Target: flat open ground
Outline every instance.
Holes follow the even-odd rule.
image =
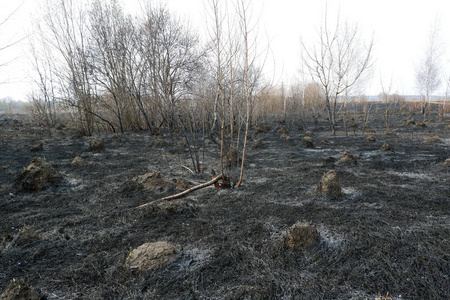
[[[394,117],[391,124],[394,135],[385,135],[381,111],[371,123],[376,142],[369,142],[360,130],[345,137],[341,128],[337,136],[332,136],[323,117],[318,124],[303,122],[304,130],[298,130],[298,124],[269,124],[272,128],[256,136],[253,129],[250,147],[257,138],[262,140],[263,148],[250,148],[248,152],[243,187],[231,189],[216,189],[212,186],[198,190],[166,206],[151,205],[141,209],[129,209],[179,191],[172,185],[144,189],[131,178],[156,171],[171,182],[181,178],[194,185],[211,180],[210,169],[218,170],[219,149],[214,143],[204,143],[200,152],[205,174],[194,175],[183,166],[191,167],[187,149],[180,137],[155,137],[145,132],[120,135],[102,134],[95,136],[105,144],[104,151],[89,151],[89,142],[93,137],[76,137],[75,131],[52,129],[51,137],[42,129],[31,127],[25,117],[2,115],[0,122],[0,295],[13,279],[22,280],[50,299],[374,299],[379,296],[395,299],[450,299],[450,164],[443,164],[450,156],[450,122],[428,122],[426,128],[402,124],[407,115]],[[179,248],[173,261],[153,271],[142,272],[124,265],[130,251],[146,242],[167,241]],[[14,190],[15,180],[34,157],[44,157],[63,177],[63,182],[42,191],[27,192]],[[283,243],[286,231],[298,221],[310,222],[319,232],[319,241],[301,251],[290,248]],[[323,174],[332,169],[336,170],[344,195],[336,199],[315,194],[316,187]],[[336,163],[346,149],[356,156],[357,165],[340,165]],[[314,149],[304,148],[300,142],[308,129],[313,132]],[[29,147],[44,139],[43,151],[30,152]],[[278,133],[279,127],[287,127],[290,138],[287,142]],[[78,155],[88,163],[84,166],[74,166],[70,163]],[[393,151],[379,150],[386,141]],[[441,140],[425,142],[429,136],[438,136]]]

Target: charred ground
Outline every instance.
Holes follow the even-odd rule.
[[[361,131],[345,136],[341,130],[336,137],[331,135],[323,118],[318,123],[305,122],[301,131],[296,124],[282,125],[275,123],[253,129],[251,145],[258,139],[248,153],[243,187],[233,189],[203,188],[167,206],[151,205],[140,210],[133,207],[177,192],[176,178],[181,178],[193,185],[211,180],[210,169],[218,169],[219,149],[214,143],[203,142],[200,154],[206,174],[194,175],[181,165],[191,166],[182,137],[152,136],[145,132],[120,135],[104,134],[95,137],[104,143],[105,150],[94,151],[88,147],[93,137],[76,137],[76,133],[68,129],[52,129],[52,136],[18,116],[1,116],[0,121],[0,293],[4,292],[12,279],[21,280],[51,299],[373,299],[379,295],[402,299],[450,299],[450,171],[450,165],[444,163],[450,156],[450,122],[427,122],[425,128],[406,124],[404,119],[412,116],[397,116],[391,125],[395,134],[385,135],[381,112],[370,122],[376,142],[369,142]],[[169,241],[179,248],[174,261],[154,271],[144,272],[128,268],[124,263],[131,250],[146,242]],[[14,190],[15,181],[34,157],[43,157],[63,176],[63,182],[41,191],[27,192]],[[309,222],[319,231],[319,241],[306,249],[296,250],[285,245],[284,236],[289,227],[299,221]],[[316,195],[316,187],[323,174],[335,170],[344,191],[341,199]],[[171,184],[148,189],[136,183],[132,178],[156,171]],[[357,164],[337,164],[338,159],[347,149],[357,158]],[[307,148],[301,142],[307,130],[313,131],[314,148]],[[78,155],[88,164],[75,166],[70,163]],[[30,151],[30,147],[43,140],[42,150]],[[380,151],[384,143],[391,145],[392,151]],[[425,142],[430,135],[440,139]],[[284,126],[284,137],[277,131]]]

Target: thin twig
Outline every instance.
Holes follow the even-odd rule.
[[[182,165],[181,166],[181,167],[186,169],[192,173],[194,175],[195,175],[194,171],[192,171],[189,167]]]

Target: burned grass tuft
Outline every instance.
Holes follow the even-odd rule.
[[[302,146],[306,148],[314,148],[314,145],[313,140],[310,136],[307,136],[303,137],[300,143],[301,145]]]
[[[438,136],[430,136],[426,138],[424,142],[427,143],[443,143],[443,140]]]
[[[98,139],[94,139],[89,142],[89,151],[100,151],[105,150],[105,146],[103,142],[102,141]]]
[[[355,156],[348,150],[345,150],[341,157],[336,163],[337,165],[341,165],[350,166],[357,165],[357,160]]]
[[[392,151],[392,149],[390,145],[386,143],[385,143],[381,146],[380,150],[383,151]]]
[[[341,197],[342,195],[342,189],[339,180],[335,171],[331,170],[329,171],[323,175],[317,187],[316,192],[321,195],[326,195],[332,197]]]
[[[131,268],[135,268],[141,271],[148,271],[153,270],[172,262],[178,249],[174,245],[168,242],[164,241],[157,241],[159,242],[147,243],[142,245],[131,251],[129,255],[126,260],[126,265]]]
[[[44,158],[36,157],[31,162],[21,173],[16,179],[14,185],[15,191],[39,191],[43,190],[52,185],[60,184],[64,178],[53,168],[51,164],[47,162]]]
[[[365,141],[370,142],[376,142],[376,140],[375,136],[371,135],[367,137],[366,136]]]
[[[316,228],[308,222],[297,222],[289,228],[285,236],[284,237],[284,241],[287,246],[298,250],[307,248],[313,245],[318,242],[319,238],[319,234]]]

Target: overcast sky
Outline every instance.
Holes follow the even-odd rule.
[[[445,54],[450,51],[450,1],[446,0],[339,0],[328,0],[328,15],[333,18],[340,11],[341,18],[358,24],[364,39],[369,41],[373,35],[375,43],[374,56],[375,64],[371,79],[367,84],[365,92],[372,95],[381,92],[380,77],[386,84],[392,80],[392,92],[403,94],[416,94],[414,74],[415,67],[423,56],[423,51],[427,44],[430,30],[437,20],[440,25],[441,42],[446,51],[442,59],[442,70],[448,79],[450,72],[450,55]],[[265,75],[276,83],[290,84],[300,77],[300,39],[307,41],[314,38],[317,28],[323,20],[326,0],[253,0],[253,16],[259,19],[259,33],[261,44],[267,44],[264,40],[268,36],[270,47],[269,56],[266,64]],[[27,41],[26,40],[0,52],[0,64],[8,63],[0,68],[0,98],[9,96],[25,100],[30,88],[27,77],[30,72],[27,54]],[[0,23],[23,1],[23,5],[19,9],[9,20],[0,26],[0,48],[25,36],[31,32],[31,20],[39,16],[37,7],[45,0],[0,0]],[[184,19],[188,20],[190,25],[201,32],[205,32],[206,22],[204,0],[160,0],[153,3],[166,3],[169,9]],[[139,13],[139,3],[143,0],[123,0],[126,11]],[[441,90],[446,88],[444,83]]]

